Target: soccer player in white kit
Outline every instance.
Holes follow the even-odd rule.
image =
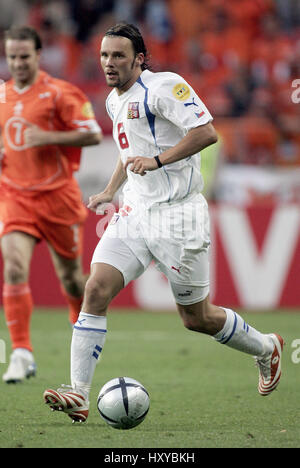
[[[116,167],[105,190],[99,194],[91,196],[88,207],[94,211],[105,208],[125,181],[123,192],[124,202],[118,213],[114,215],[107,229],[95,249],[91,264],[91,274],[86,286],[82,310],[74,327],[71,348],[71,385],[57,390],[48,389],[44,393],[44,400],[52,410],[60,410],[68,414],[73,421],[85,421],[88,416],[89,404],[88,398],[97,361],[104,346],[107,328],[106,313],[111,300],[131,281],[140,276],[152,261],[168,279],[185,328],[210,335],[218,342],[254,356],[259,368],[259,379],[258,390],[261,395],[268,395],[277,387],[281,374],[281,358],[283,339],[278,334],[263,334],[250,326],[233,310],[211,304],[209,300],[209,227],[208,206],[201,192],[203,184],[200,168],[200,151],[218,140],[212,122],[212,117],[205,105],[188,83],[178,74],[166,72],[154,73],[149,70],[147,64],[147,52],[142,36],[135,26],[123,22],[108,30],[102,41],[100,54],[102,66],[108,86],[113,88],[106,101],[107,111],[113,122],[113,136],[120,154]]]

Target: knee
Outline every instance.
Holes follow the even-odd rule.
[[[60,279],[63,286],[66,292],[71,296],[78,297],[83,295],[85,283],[85,278],[81,270],[66,270],[60,275]]]
[[[87,281],[85,287],[85,301],[92,305],[96,306],[100,309],[106,309],[113,297],[111,288],[108,281],[104,278],[96,276],[91,276]]]
[[[13,255],[5,259],[4,266],[4,276],[5,282],[11,284],[15,284],[27,282],[28,278],[28,270],[23,263],[21,259],[18,255]]]

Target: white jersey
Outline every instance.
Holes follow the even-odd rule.
[[[177,74],[169,72],[154,73],[146,69],[130,89],[118,97],[116,88],[109,94],[106,103],[107,111],[113,122],[113,137],[119,149],[123,164],[130,157],[142,156],[152,158],[174,146],[187,134],[190,129],[206,124],[212,120],[212,116],[204,104],[191,87],[182,77]],[[135,204],[141,204],[147,208],[159,203],[171,202],[183,200],[193,194],[198,193],[203,189],[203,181],[200,170],[200,153],[191,156],[153,171],[148,171],[144,177],[127,170],[128,179],[123,191],[125,200]]]

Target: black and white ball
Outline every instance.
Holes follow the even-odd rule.
[[[150,403],[149,394],[143,385],[134,379],[127,377],[118,377],[120,378],[115,378],[106,383],[100,390],[97,401],[97,406],[101,416],[107,424],[117,429],[130,429],[140,424],[145,418],[149,410]]]

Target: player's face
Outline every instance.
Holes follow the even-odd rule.
[[[12,76],[15,81],[17,86],[21,88],[33,83],[37,73],[39,66],[40,52],[35,49],[34,42],[31,40],[22,40],[8,39],[5,44],[6,57],[9,69]]]
[[[100,52],[101,65],[103,69],[108,87],[116,87],[118,94],[121,94],[129,89],[135,82],[138,78],[141,72],[141,66],[144,61],[144,55],[141,53],[135,54],[132,43],[128,38],[116,36],[105,36],[102,42]]]

